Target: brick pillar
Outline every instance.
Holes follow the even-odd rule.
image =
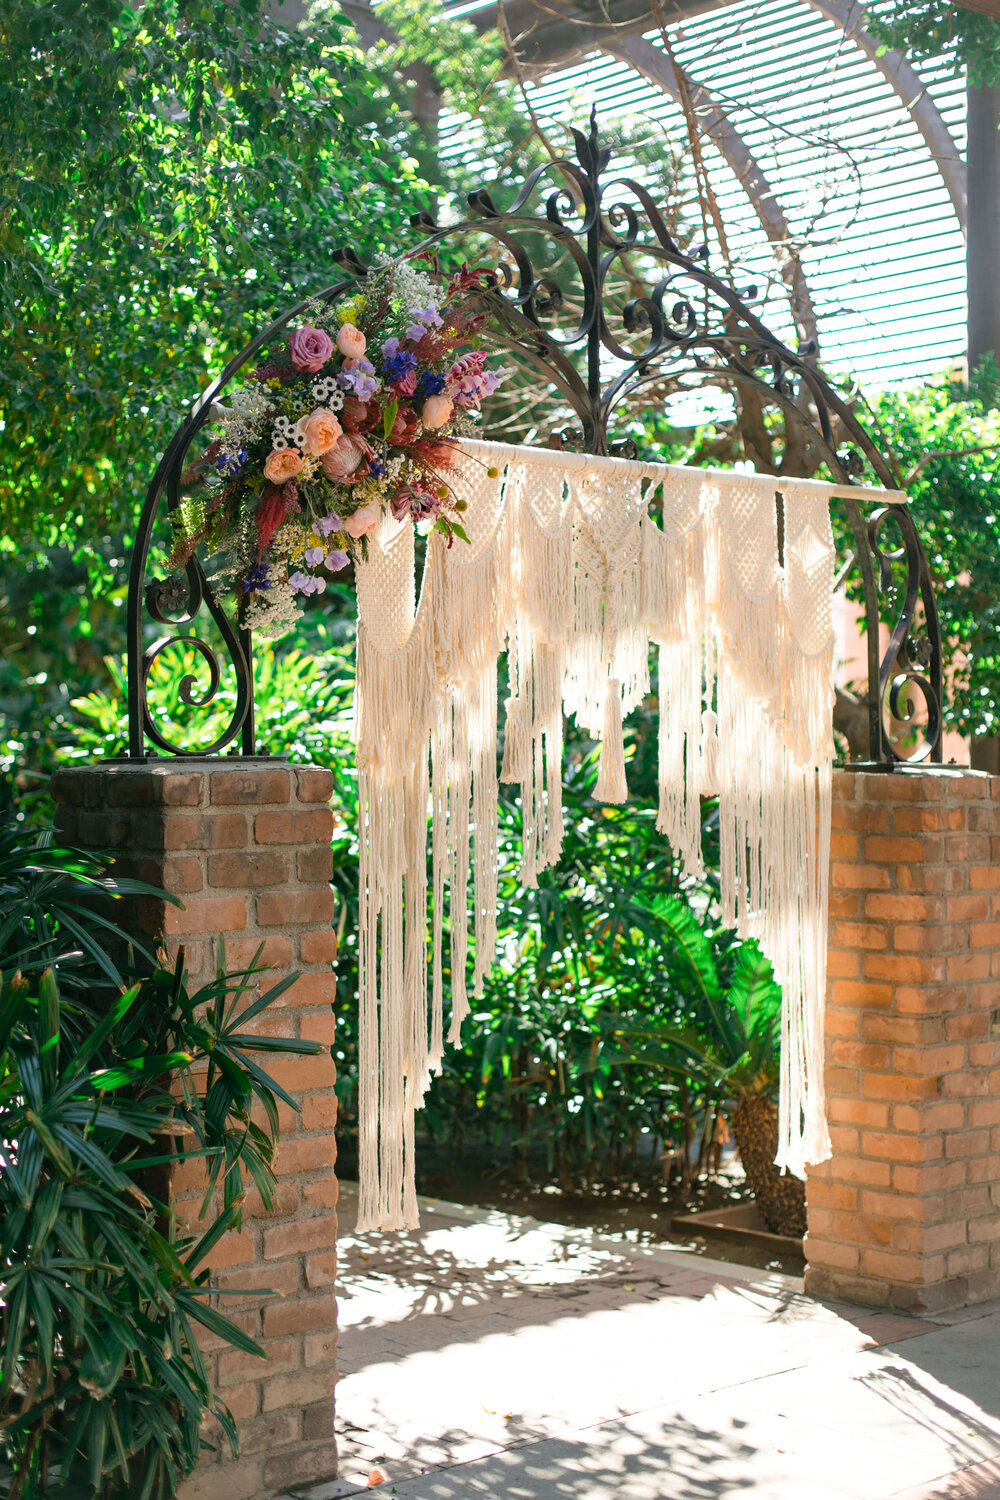
[[[302,972],[296,984],[256,1023],[270,1034],[333,1043],[336,939],[332,929],[330,772],[278,762],[164,761],[108,763],[58,772],[52,781],[62,832],[76,846],[122,850],[115,871],[142,878],[182,898],[184,909],[148,899],[136,903],[134,924],[172,957],[184,943],[192,985],[214,975],[218,934],[225,934],[228,968],[246,967],[261,943],[275,980],[292,969]],[[336,1372],[336,1213],[334,1064],[328,1051],[315,1056],[264,1059],[264,1066],[301,1104],[301,1115],[281,1105],[275,1209],[266,1215],[255,1192],[248,1197],[242,1228],[224,1238],[211,1256],[218,1286],[240,1292],[219,1305],[263,1344],[267,1363],[206,1338],[204,1347],[213,1353],[217,1385],[239,1424],[243,1456],[234,1465],[223,1439],[219,1456],[207,1455],[197,1475],[182,1488],[183,1500],[260,1500],[290,1487],[336,1476],[333,1399]],[[179,1206],[196,1215],[201,1164],[192,1162],[176,1174],[173,1187]],[[276,1297],[259,1298],[261,1288],[274,1289]]]
[[[1000,1295],[1000,779],[976,771],[940,769],[889,774],[838,773],[834,783],[831,913],[826,1058],[833,1159],[809,1174],[806,1289],[817,1295],[929,1313]]]

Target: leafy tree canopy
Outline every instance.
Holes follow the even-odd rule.
[[[997,554],[1000,543],[1000,375],[991,356],[982,361],[967,391],[960,383],[943,381],[908,390],[891,390],[872,399],[873,412],[886,443],[895,457],[933,573],[950,684],[946,686],[946,723],[967,735],[1000,733],[1000,605],[996,585]]]
[[[985,87],[1000,83],[1000,22],[947,0],[871,0],[867,7],[866,24],[871,32],[888,47],[896,48],[916,60],[927,60],[943,56],[950,61],[956,72],[967,72],[972,87]]]
[[[275,310],[336,278],[331,252],[363,231],[369,254],[392,243],[405,209],[422,185],[402,131],[391,115],[378,130],[367,105],[378,85],[337,13],[295,30],[261,0],[167,0],[129,5],[123,0],[0,0],[0,25],[10,65],[0,83],[0,306],[7,333],[0,390],[6,461],[0,483],[0,517],[15,539],[52,542],[129,524],[151,464],[195,388]]]

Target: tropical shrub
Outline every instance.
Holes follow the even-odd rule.
[[[251,1001],[260,969],[226,974],[223,946],[216,980],[189,993],[180,956],[174,971],[156,970],[131,986],[98,1015],[62,999],[52,967],[31,982],[16,974],[0,992],[0,1258],[4,1283],[0,1407],[0,1495],[8,1499],[166,1500],[195,1465],[203,1446],[202,1421],[210,1412],[237,1453],[236,1426],[212,1383],[196,1340],[199,1327],[250,1354],[264,1355],[259,1346],[212,1303],[210,1252],[227,1231],[238,1226],[248,1179],[270,1204],[279,1099],[295,1108],[295,1101],[261,1068],[257,1055],[284,1051],[315,1052],[318,1044],[257,1036],[251,1024],[294,980],[294,974]],[[170,1166],[192,1157],[204,1158],[207,1176],[202,1224],[193,1233],[177,1223],[165,1189]]]

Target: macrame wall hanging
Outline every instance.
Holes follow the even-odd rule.
[[[522,880],[529,886],[558,859],[562,840],[563,713],[569,713],[601,745],[596,798],[621,803],[628,797],[621,721],[648,693],[650,642],[659,653],[659,826],[692,874],[701,873],[701,796],[720,797],[722,917],[769,956],[783,991],[778,1163],[797,1175],[830,1154],[822,1085],[831,783],[834,551],[827,484],[553,452],[466,440],[449,479],[467,506],[468,546],[430,536],[419,599],[416,594],[413,526],[384,517],[358,575],[356,731],[360,810],[360,1229],[415,1228],[414,1117],[448,1042],[457,1044],[468,1004],[470,955],[473,995],[480,995],[497,943],[498,778],[519,786],[523,815]],[[506,650],[509,682],[502,761],[498,769],[497,663]],[[445,1037],[444,934],[448,930],[451,1016]],[[779,561],[776,491],[782,496],[783,560]]]

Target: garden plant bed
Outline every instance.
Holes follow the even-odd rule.
[[[675,1215],[670,1222],[671,1230],[683,1236],[696,1236],[714,1240],[724,1240],[770,1252],[775,1255],[804,1257],[803,1240],[794,1236],[777,1234],[769,1231],[755,1203],[746,1202],[687,1214]]]

